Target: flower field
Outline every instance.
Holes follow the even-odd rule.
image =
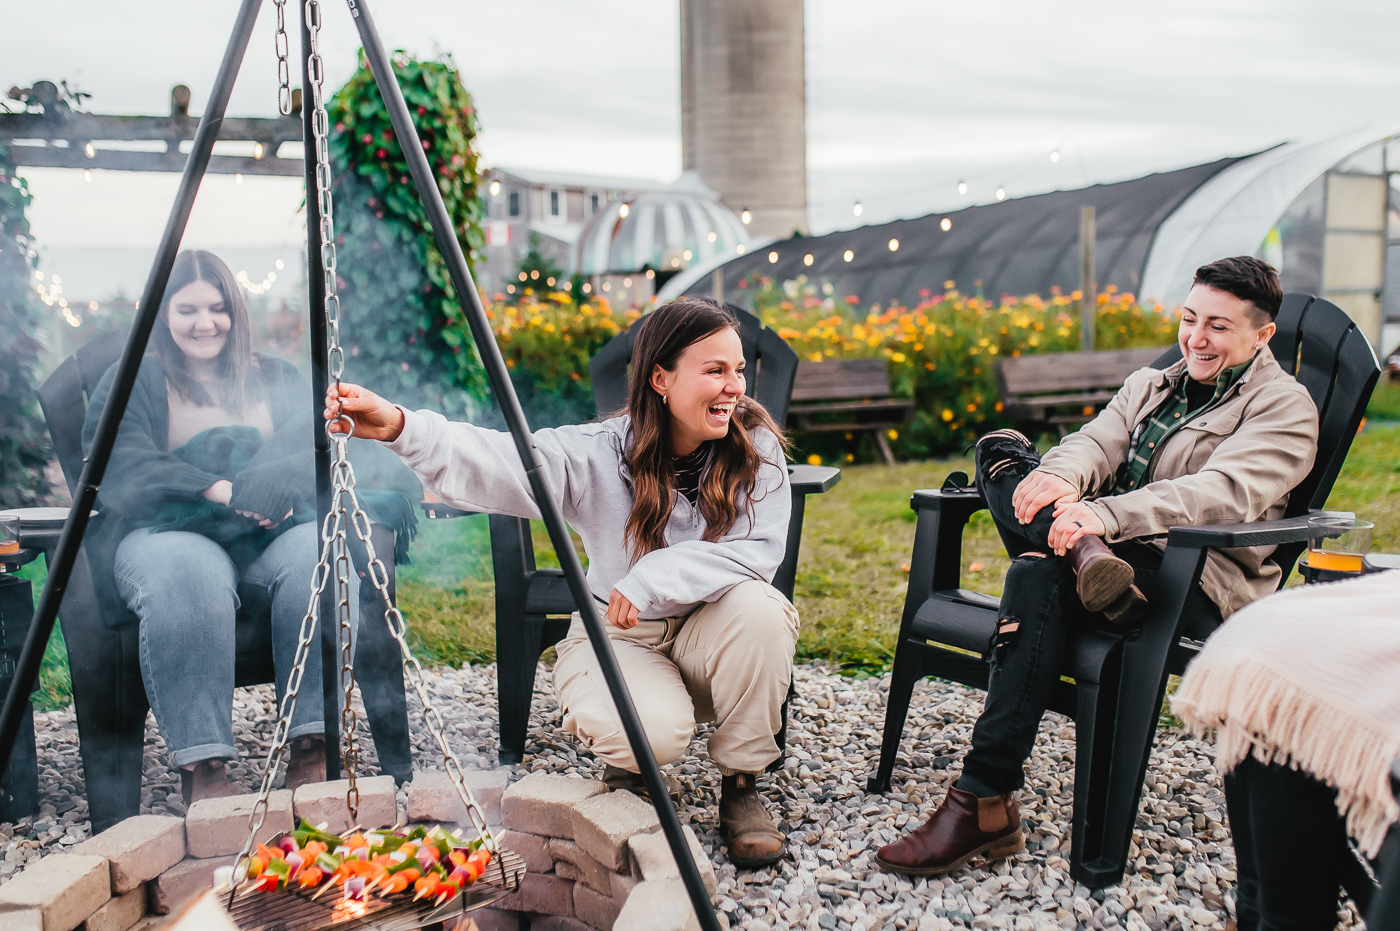
[[[900,458],[920,458],[957,451],[985,431],[1008,424],[1001,416],[993,369],[996,358],[1030,353],[1075,351],[1079,346],[1079,294],[1001,298],[1000,302],[961,292],[949,281],[943,294],[925,293],[917,307],[862,305],[855,296],[837,297],[830,287],[801,278],[784,282],[759,277],[741,283],[750,307],[808,362],[845,358],[885,358],[896,395],[915,399],[915,418],[890,440]],[[501,294],[487,309],[506,361],[537,397],[553,395],[590,418],[591,400],[587,365],[593,354],[640,315],[634,310],[616,311],[604,299],[576,305],[567,292],[528,293],[517,303],[505,302]],[[1175,339],[1176,317],[1111,287],[1099,296],[1096,342],[1103,349],[1167,345]],[[849,461],[871,459],[875,451],[859,449],[854,438],[832,434],[799,438],[803,458],[813,461]]]

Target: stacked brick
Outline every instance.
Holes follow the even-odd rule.
[[[534,773],[507,789],[502,797],[503,845],[523,856],[528,872],[519,891],[472,915],[472,921],[480,931],[515,931],[521,912],[528,916],[531,931],[688,931],[699,928],[653,807],[630,793],[610,792],[598,781]],[[715,894],[715,878],[707,856],[688,827],[685,832],[712,898]]]
[[[489,824],[505,846],[521,855],[528,869],[520,890],[484,909],[473,910],[457,931],[518,931],[525,916],[532,931],[699,931],[676,865],[651,806],[628,792],[611,793],[598,781],[544,774],[529,775],[508,789],[506,770],[468,773],[468,780]],[[215,869],[232,863],[244,844],[255,795],[197,801],[185,817],[135,816],[66,852],[42,858],[0,888],[0,931],[153,931],[210,887]],[[262,835],[291,829],[298,818],[340,831],[351,824],[345,801],[345,781],[272,792]],[[408,821],[467,824],[466,812],[449,779],[442,773],[419,773],[405,788]],[[392,777],[359,778],[361,825],[397,824],[401,814]],[[716,893],[715,873],[689,827],[684,830],[712,900]]]

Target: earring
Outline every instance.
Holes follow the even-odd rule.
[[[668,395],[663,395],[663,405],[668,405],[668,399],[669,401]]]

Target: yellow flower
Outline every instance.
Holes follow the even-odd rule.
[[[897,429],[889,429],[887,432],[888,439],[893,440],[897,440],[899,435]]]
[[[857,323],[852,329],[852,337],[856,340],[865,341],[867,332],[865,327]]]
[[[544,323],[543,329],[547,332],[552,333],[556,331],[555,324],[551,323]]]
[[[944,409],[941,414],[942,419],[946,422],[952,420],[954,416],[953,410],[949,409]]]
[[[821,352],[814,352],[809,355],[809,360],[812,362],[821,362],[823,357]]]
[[[814,466],[820,466],[822,463],[822,457],[816,454],[811,454],[807,459],[807,464]]]
[[[892,361],[896,363],[902,363],[906,361],[906,357],[904,353],[900,352],[894,352],[891,356]]]

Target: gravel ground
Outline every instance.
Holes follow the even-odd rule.
[[[896,787],[888,796],[868,795],[863,787],[877,757],[888,677],[855,682],[810,665],[797,668],[798,697],[791,707],[788,762],[762,785],[766,798],[787,824],[793,856],[775,868],[739,873],[726,860],[713,822],[720,777],[705,759],[703,736],[692,743],[692,754],[667,769],[682,785],[681,819],[693,826],[713,861],[719,883],[720,907],[727,927],[746,931],[992,928],[1031,931],[1052,927],[1109,929],[1220,928],[1233,911],[1235,875],[1221,788],[1210,743],[1172,732],[1158,734],[1128,875],[1122,885],[1093,893],[1068,878],[1068,859],[1075,731],[1069,720],[1050,714],[1040,731],[1020,804],[1031,839],[1025,852],[987,868],[966,869],[949,878],[912,882],[878,871],[873,861],[874,849],[918,825],[956,774],[981,704],[980,693],[927,679],[916,690],[896,773]],[[73,714],[67,710],[36,715],[42,806],[40,817],[0,826],[0,883],[31,859],[78,842],[90,833]],[[494,766],[497,727],[494,666],[427,672],[429,691],[451,730],[450,741],[465,766]],[[561,731],[559,708],[546,674],[540,676],[526,761],[518,770],[600,776],[602,766]],[[272,689],[264,686],[237,692],[236,732],[243,755],[231,774],[253,791],[257,788],[274,710]],[[183,804],[154,724],[147,731],[143,812],[183,814]],[[433,743],[416,716],[417,702],[410,691],[415,757],[424,769],[439,768]],[[1342,912],[1344,927],[1361,927],[1350,904]],[[368,769],[374,764],[372,743],[360,725]]]

